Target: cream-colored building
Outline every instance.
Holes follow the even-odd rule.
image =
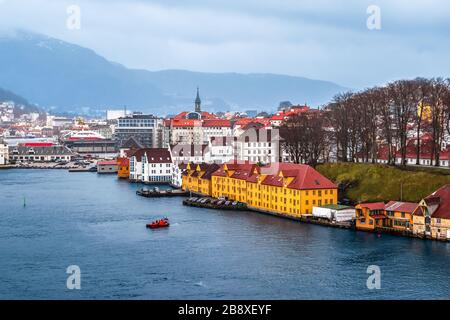
[[[413,214],[413,233],[418,236],[429,237],[436,239],[446,240],[450,240],[450,183],[440,188],[422,200]]]
[[[8,145],[2,140],[0,140],[0,165],[4,165],[8,164],[9,152]]]

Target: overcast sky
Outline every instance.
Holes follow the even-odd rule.
[[[450,1],[446,0],[329,0],[302,1],[298,0],[159,0],[155,1],[133,0],[0,0],[0,29],[4,31],[19,28],[41,33],[90,48],[109,59],[129,67],[153,70],[170,69],[183,69],[208,72],[279,73],[332,81],[348,87],[359,88],[384,83],[394,79],[421,76],[450,76]],[[66,11],[69,5],[78,5],[81,10],[81,29],[72,31],[65,26],[69,15]],[[369,30],[366,23],[368,16],[367,7],[376,4],[381,10],[381,30]]]

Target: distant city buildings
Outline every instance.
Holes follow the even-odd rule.
[[[127,140],[131,137],[133,137],[137,140],[143,145],[148,148],[154,148],[159,146],[163,143],[158,138],[158,129],[162,120],[152,115],[134,114],[133,115],[119,118],[117,121],[117,125],[115,129],[114,135],[114,139],[119,147]]]
[[[120,118],[124,118],[124,117],[132,115],[132,112],[125,109],[121,110],[107,110],[106,113],[106,120],[109,121],[116,120]]]
[[[14,121],[15,119],[14,112],[14,108],[15,104],[12,102],[1,102],[0,105],[0,123],[9,123]]]
[[[65,161],[70,161],[75,157],[75,153],[68,148],[64,146],[51,145],[39,144],[32,144],[34,145],[29,145],[9,146],[9,159],[15,162],[52,162],[60,160]]]

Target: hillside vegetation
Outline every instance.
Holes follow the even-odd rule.
[[[340,198],[347,198],[355,202],[383,201],[386,202],[390,200],[401,200],[401,186],[403,183],[403,201],[417,202],[442,186],[450,183],[450,170],[426,168],[423,169],[415,167],[404,169],[396,167],[384,165],[347,163],[338,163],[336,164],[325,164],[317,166],[316,169],[331,180],[339,184],[344,189],[340,193]]]

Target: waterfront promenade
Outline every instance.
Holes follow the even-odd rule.
[[[448,298],[448,266],[450,262],[450,244],[444,243],[316,226],[247,211],[230,211],[212,210],[183,206],[180,198],[165,198],[149,199],[136,196],[136,192],[141,186],[122,181],[111,175],[73,174],[63,170],[23,170],[14,169],[0,171],[0,190],[1,212],[0,229],[2,258],[0,262],[0,298],[47,298],[66,299],[85,298],[108,299],[299,299],[433,299]],[[66,267],[74,264],[80,266],[82,277],[82,289],[73,291],[66,288]],[[381,268],[382,286],[381,290],[368,290],[366,286],[368,265],[377,265]],[[167,215],[171,221],[171,228],[152,231],[145,228],[145,223]],[[26,197],[26,208],[22,205]],[[424,278],[417,274],[428,274]]]

